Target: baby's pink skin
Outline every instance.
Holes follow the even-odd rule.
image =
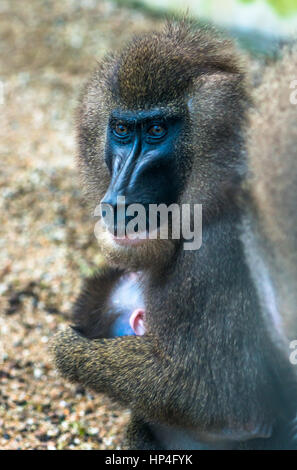
[[[131,327],[136,335],[140,336],[144,335],[145,331],[144,320],[145,322],[145,311],[142,309],[135,309],[130,317],[129,322]]]

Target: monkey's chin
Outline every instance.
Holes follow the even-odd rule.
[[[98,231],[96,235],[101,251],[106,261],[126,269],[141,270],[155,266],[161,267],[164,264],[168,262],[175,250],[175,245],[172,240],[166,240],[143,238],[133,239],[125,238],[117,239],[107,230],[103,228],[99,235]]]

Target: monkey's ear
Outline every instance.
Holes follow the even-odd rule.
[[[214,120],[218,123],[233,124],[235,120],[239,120],[245,115],[243,111],[248,108],[251,101],[246,85],[245,75],[241,73],[236,73],[216,70],[210,71],[198,77],[194,82],[191,95],[188,101],[188,109],[193,116],[200,116],[205,125],[210,125],[210,120]]]
[[[244,73],[215,70],[209,70],[202,74],[197,77],[193,83],[193,88],[194,94],[202,89],[215,89],[219,90],[226,89],[226,87],[235,88],[240,87],[241,91],[245,88],[246,84],[246,77]]]
[[[132,329],[136,335],[141,336],[145,333],[145,327],[144,323],[145,319],[145,311],[142,309],[135,309],[130,317],[130,318],[129,322]]]

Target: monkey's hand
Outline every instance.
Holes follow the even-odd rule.
[[[186,379],[183,375],[184,370],[164,354],[158,345],[156,339],[150,335],[138,336],[126,336],[114,338],[90,340],[80,335],[72,328],[68,328],[64,332],[57,334],[51,342],[51,347],[55,360],[56,366],[63,376],[72,382],[78,382],[95,391],[105,393],[126,406],[137,411],[145,410],[146,416],[152,419],[166,419],[169,423],[174,415],[175,424],[178,419],[177,415],[183,419],[186,415],[191,416],[191,408],[195,402],[191,396],[187,401],[184,396],[181,404],[181,389]]]

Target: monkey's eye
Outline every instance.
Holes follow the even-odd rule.
[[[113,128],[113,131],[116,136],[122,138],[127,137],[129,134],[129,129],[125,124],[118,122],[117,124],[116,122]]]
[[[161,126],[163,125],[156,124],[149,128],[148,133],[151,137],[155,138],[159,138],[163,137],[166,133],[167,132],[165,128],[165,127]]]

